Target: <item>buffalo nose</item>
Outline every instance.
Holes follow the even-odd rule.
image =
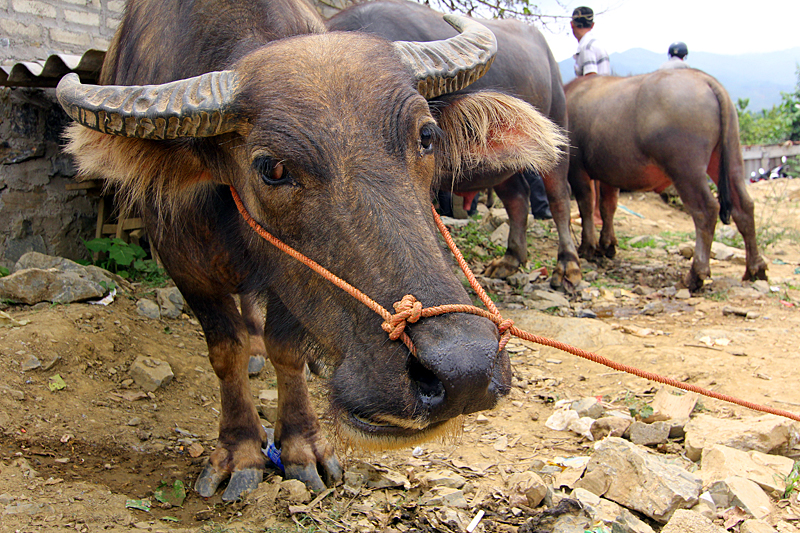
[[[505,351],[498,352],[497,328],[488,320],[471,315],[452,314],[435,318],[440,320],[427,319],[427,327],[415,328],[413,337],[417,348],[417,357],[411,357],[408,366],[409,377],[416,387],[417,400],[426,410],[431,422],[446,420],[461,415],[492,408],[510,388],[510,365]]]

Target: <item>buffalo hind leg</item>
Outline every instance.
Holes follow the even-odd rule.
[[[306,378],[306,353],[315,352],[315,346],[304,334],[302,327],[275,296],[269,299],[265,338],[268,354],[276,372],[278,392],[278,411],[275,429],[275,444],[279,447],[286,478],[303,481],[310,490],[317,492],[325,489],[326,485],[332,485],[342,480],[342,469],[332,446],[322,432],[319,421],[309,395]]]
[[[698,171],[687,171],[681,177],[682,179],[672,180],[684,205],[694,221],[696,237],[694,256],[690,270],[684,279],[684,283],[690,291],[694,292],[702,288],[705,280],[710,277],[710,256],[716,223],[719,212],[719,203],[712,193],[707,180],[705,169]]]
[[[259,373],[265,365],[267,356],[266,349],[263,338],[264,330],[264,321],[265,313],[263,308],[259,304],[255,295],[246,293],[240,295],[240,303],[241,313],[250,338],[250,343],[251,351],[248,366],[248,374],[255,375]]]
[[[732,200],[732,217],[740,233],[742,234],[746,253],[746,268],[743,277],[743,281],[766,280],[768,265],[758,250],[754,217],[754,204],[747,190],[744,178],[735,179],[735,172],[730,172],[730,181]]]
[[[612,260],[616,253],[617,240],[614,232],[613,221],[618,202],[619,194],[619,189],[610,185],[599,182],[594,183],[600,190],[600,213],[603,222],[598,249],[599,253]]]
[[[549,173],[543,176],[544,183],[547,194],[551,212],[559,240],[557,262],[550,280],[551,287],[556,289],[562,288],[568,293],[574,292],[581,280],[582,276],[580,262],[577,249],[571,235],[570,220],[570,195],[567,178],[569,159],[565,156],[556,168]]]
[[[530,189],[521,172],[517,172],[500,184],[495,186],[494,189],[504,206],[509,217],[509,235],[507,249],[503,257],[496,259],[489,264],[483,275],[492,278],[506,278],[517,272],[521,266],[527,262],[527,238],[526,233],[529,208],[529,199]]]
[[[240,498],[244,493],[255,489],[262,480],[265,461],[261,448],[267,437],[260,422],[250,390],[247,366],[250,355],[249,339],[243,319],[231,295],[215,298],[199,297],[184,293],[187,301],[197,316],[203,328],[209,351],[209,358],[220,384],[221,409],[218,445],[196,482],[195,489],[202,497],[211,497],[224,479],[231,478],[222,496],[223,501],[232,501]]]

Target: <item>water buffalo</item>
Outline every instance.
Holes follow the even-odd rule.
[[[732,216],[744,240],[746,251],[746,269],[743,279],[766,279],[767,265],[757,250],[753,203],[747,191],[740,148],[737,113],[726,91],[716,79],[698,70],[681,69],[655,72],[632,77],[594,76],[575,79],[566,86],[570,131],[569,181],[579,206],[582,222],[582,239],[579,251],[583,257],[602,255],[613,258],[617,242],[613,228],[613,218],[617,203],[619,189],[660,192],[673,183],[696,226],[696,244],[693,262],[684,282],[691,291],[698,290],[710,275],[709,260],[717,215],[727,224]],[[592,219],[593,200],[589,186],[591,178],[601,183],[600,209],[603,222],[599,244]],[[714,198],[707,180],[707,175],[717,184],[719,201]]]
[[[471,302],[439,245],[430,213],[432,184],[440,166],[487,164],[502,168],[529,164],[549,169],[559,157],[552,125],[527,103],[489,91],[440,99],[432,110],[426,99],[457,90],[484,73],[497,49],[494,36],[477,22],[453,17],[462,34],[436,43],[393,43],[367,34],[327,32],[321,19],[303,0],[226,1],[222,0],[130,0],[107,53],[98,86],[84,85],[73,74],[61,80],[57,97],[76,124],[69,128],[69,148],[84,175],[100,176],[120,190],[125,201],[141,209],[153,246],[206,332],[210,361],[220,381],[221,411],[218,444],[194,488],[208,497],[230,476],[223,500],[235,499],[261,482],[265,458],[261,451],[266,436],[250,393],[247,373],[250,345],[245,319],[236,308],[233,294],[252,295],[268,308],[262,340],[277,374],[278,416],[275,433],[286,475],[319,490],[343,474],[331,445],[323,435],[306,387],[304,367],[324,365],[329,373],[329,402],[338,433],[351,444],[372,446],[403,445],[452,430],[464,414],[493,407],[510,389],[510,366],[495,324],[485,318],[459,313],[423,319],[406,329],[417,348],[413,356],[405,344],[387,339],[378,315],[257,235],[236,209],[234,191],[260,226],[389,308],[408,293],[427,306]],[[444,150],[445,139],[462,149],[454,154]]]
[[[566,104],[559,68],[542,34],[534,27],[515,20],[480,20],[497,36],[499,53],[488,73],[463,91],[467,93],[489,88],[519,97],[535,107],[563,129],[567,128]],[[444,175],[440,184],[441,188],[463,194],[471,201],[469,194],[492,186],[508,212],[510,229],[506,254],[489,265],[484,274],[490,277],[508,277],[527,262],[526,228],[529,210],[529,187],[521,172],[525,165],[521,164],[515,168],[503,170],[479,168],[457,176]],[[454,34],[440,14],[419,3],[402,1],[376,1],[357,4],[337,13],[326,22],[329,29],[351,31],[367,31],[391,40],[428,40],[449,38]],[[571,290],[580,282],[581,276],[579,257],[569,227],[569,191],[567,181],[567,160],[565,156],[552,171],[542,175],[559,239],[557,262],[550,285]]]

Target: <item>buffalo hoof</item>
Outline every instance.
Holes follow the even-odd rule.
[[[559,263],[556,267],[550,279],[550,286],[555,290],[562,290],[568,294],[574,294],[582,279],[582,274],[578,261],[568,261],[565,266]]]
[[[699,276],[694,270],[690,270],[687,274],[684,279],[684,283],[690,292],[694,293],[702,289],[704,285],[704,281],[705,277]]]
[[[490,263],[486,268],[483,274],[486,277],[504,279],[516,273],[519,269],[521,262],[516,258],[509,255],[505,255],[501,258],[497,258]]]
[[[616,246],[613,244],[606,246],[601,246],[599,251],[601,255],[609,259],[613,259],[616,254]]]
[[[195,491],[199,493],[202,497],[207,498],[213,496],[220,484],[229,477],[230,473],[217,470],[211,463],[207,463],[197,480],[194,487]]]
[[[263,470],[253,468],[249,468],[233,472],[227,487],[221,496],[222,500],[227,502],[239,500],[246,493],[256,489],[263,479]]]
[[[741,281],[747,281],[766,280],[768,279],[766,271],[767,271],[767,265],[762,258],[757,265],[753,267],[747,267]]]
[[[589,245],[585,245],[582,243],[578,249],[578,254],[580,258],[585,259],[589,261],[593,261],[599,256],[598,251],[596,246]]]
[[[266,358],[262,355],[251,355],[248,364],[248,375],[253,376],[257,375],[261,372],[264,367],[266,363]]]
[[[318,469],[316,464],[302,465],[293,465],[289,464],[285,465],[285,477],[288,479],[296,479],[302,481],[311,492],[319,492],[323,490],[328,486],[332,486],[341,481],[343,475],[343,471],[336,455],[332,455],[320,464]],[[320,476],[320,468],[322,473],[322,477]]]

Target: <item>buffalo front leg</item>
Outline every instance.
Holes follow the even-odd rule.
[[[261,371],[265,364],[267,355],[263,338],[264,330],[265,311],[259,304],[255,295],[247,293],[240,295],[240,304],[241,312],[249,336],[251,352],[248,364],[248,374],[254,375]]]
[[[571,234],[570,221],[570,195],[567,177],[569,159],[565,157],[554,170],[543,176],[544,183],[552,215],[556,228],[559,240],[556,266],[550,280],[551,288],[562,288],[569,293],[573,292],[580,282],[582,277],[580,263],[577,250]]]
[[[578,249],[579,256],[586,259],[591,260],[596,257],[598,250],[598,240],[596,231],[593,220],[594,204],[594,196],[591,185],[591,179],[585,171],[581,171],[574,174],[577,178],[570,181],[578,206],[581,219],[582,232],[581,237],[581,243]]]
[[[195,489],[202,497],[211,497],[224,479],[231,478],[222,496],[224,501],[232,501],[240,498],[246,491],[254,490],[262,480],[265,461],[261,448],[267,437],[260,422],[250,390],[247,369],[250,353],[249,337],[243,319],[236,307],[233,297],[229,295],[217,298],[202,298],[186,294],[186,298],[202,325],[208,345],[210,362],[219,380],[221,404],[218,445],[195,484]]]
[[[599,247],[599,252],[606,257],[610,259],[615,257],[617,241],[614,230],[613,221],[618,202],[619,194],[619,189],[610,185],[596,181],[596,186],[600,187],[600,212],[603,224],[600,236]]]
[[[521,266],[527,262],[527,239],[526,234],[528,215],[530,206],[529,201],[530,189],[521,172],[517,172],[500,184],[495,186],[494,189],[504,206],[509,217],[509,235],[506,252],[502,258],[498,258],[491,262],[484,273],[485,276],[495,278],[506,278],[517,272]]]
[[[306,379],[305,348],[315,352],[314,344],[305,337],[299,324],[277,298],[271,298],[267,317],[265,339],[270,359],[276,371],[278,392],[278,411],[275,429],[275,444],[279,447],[286,478],[302,480],[310,490],[317,492],[342,480],[342,469],[332,446],[322,432],[319,421],[311,401]]]

